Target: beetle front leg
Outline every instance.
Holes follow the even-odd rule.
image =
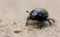
[[[30,19],[27,19],[26,23],[26,27],[28,24],[28,20]]]
[[[27,26],[29,21],[31,18],[29,15],[26,22],[26,26]]]

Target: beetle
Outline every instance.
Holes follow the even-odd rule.
[[[51,27],[52,23],[50,20],[53,20],[51,21],[55,22],[55,20],[51,18],[49,18],[49,14],[48,14],[47,10],[46,10],[43,8],[36,8],[31,11],[32,12],[27,11],[25,12],[29,13],[29,16],[27,17],[26,26],[30,24],[29,23],[28,24],[29,20],[33,20],[35,24],[37,21],[37,24],[36,24],[38,28],[39,26],[40,30],[43,26],[44,28],[45,22],[46,21],[48,21]],[[34,23],[33,25],[35,25]]]

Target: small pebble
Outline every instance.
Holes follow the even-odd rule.
[[[14,31],[14,33],[20,33],[22,31]]]

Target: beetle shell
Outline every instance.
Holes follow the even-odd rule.
[[[50,20],[54,21],[53,20],[52,18],[48,18],[49,14],[48,13],[45,9],[41,8],[37,8],[35,9],[34,9],[30,12],[28,18],[27,16],[26,26],[29,25],[34,25],[32,26],[38,25],[36,26],[40,28],[40,29],[45,26],[46,26],[46,22],[45,24],[46,21],[49,22],[50,25],[52,25],[52,22]],[[28,12],[28,11],[27,10],[27,12]]]
[[[48,16],[48,13],[45,9],[41,8],[37,8],[33,10],[30,12],[31,17],[32,16],[34,16],[38,15],[42,17],[44,17]]]

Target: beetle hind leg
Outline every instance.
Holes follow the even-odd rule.
[[[48,18],[47,22],[48,21],[51,26],[52,24],[52,23]]]
[[[47,21],[48,21],[51,26],[53,22],[54,24],[55,22],[55,20],[51,18],[47,19]],[[51,23],[51,21],[52,21],[52,22]]]

